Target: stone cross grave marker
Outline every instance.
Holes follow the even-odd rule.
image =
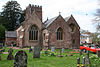
[[[34,53],[33,58],[40,58],[40,53],[41,47],[39,46],[35,46],[34,49]]]
[[[17,52],[15,56],[14,63],[14,67],[27,67],[27,59],[28,57],[26,52],[22,50],[21,50]]]
[[[11,47],[8,51],[9,53],[7,57],[7,60],[13,60],[14,58],[12,54],[13,50]]]
[[[51,51],[54,52],[55,52],[55,47],[51,47]]]

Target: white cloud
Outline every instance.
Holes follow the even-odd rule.
[[[78,23],[82,29],[85,29],[90,31],[94,31],[96,29],[94,29],[91,21],[93,17],[92,18],[93,15],[91,14],[95,12],[94,11],[98,8],[99,8],[97,1],[98,0],[17,0],[18,3],[22,5],[20,6],[24,9],[30,4],[38,5],[42,6],[43,10],[43,20],[46,20],[47,16],[49,19],[58,15],[59,15],[59,12],[61,12],[61,15],[64,17],[69,16],[67,15],[73,14]],[[0,2],[0,9],[2,5],[3,5],[8,1],[10,0],[3,0],[1,1]],[[89,14],[90,15],[86,16],[87,12]]]

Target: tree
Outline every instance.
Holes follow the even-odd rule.
[[[5,27],[4,26],[0,24],[0,41],[4,40],[5,36]]]
[[[22,10],[20,6],[21,5],[16,2],[18,1],[9,1],[6,3],[7,4],[3,6],[3,12],[1,12],[0,21],[2,25],[4,25],[7,30],[12,31],[16,29],[20,24],[20,22],[21,22],[24,21],[20,19],[23,19],[21,18],[25,16],[21,16],[24,14],[22,14]],[[21,20],[22,21],[20,21],[20,20]]]
[[[96,13],[94,14],[95,18],[94,17],[93,22],[95,22],[97,26],[96,29],[97,27],[97,31],[100,31],[100,8],[98,9],[96,9]],[[100,4],[100,0],[98,0],[99,6]]]
[[[90,36],[92,38],[92,42],[95,42],[95,44],[99,44],[98,43],[100,40],[99,36],[100,34],[100,33],[96,32],[95,33],[91,33]]]

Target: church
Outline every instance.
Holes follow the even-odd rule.
[[[6,39],[5,41],[6,45],[10,46],[12,42],[13,43],[17,44],[16,45],[16,46],[21,47],[31,46],[35,46],[39,45],[44,48],[49,48],[53,47],[58,48],[79,48],[80,44],[80,28],[78,24],[73,16],[74,15],[71,15],[65,18],[62,17],[60,13],[58,16],[57,16],[50,19],[48,19],[44,22],[42,22],[42,6],[33,5],[29,4],[29,5],[26,9],[26,15],[25,20],[17,30],[13,31],[6,31],[5,34]]]

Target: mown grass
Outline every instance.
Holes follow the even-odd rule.
[[[74,52],[74,50],[65,49],[65,51],[66,52],[62,53],[63,57],[56,57],[58,56],[60,51],[59,50],[58,48],[56,51],[56,53],[53,53],[57,56],[50,56],[50,51],[49,54],[44,54],[44,51],[41,51],[41,55],[40,58],[33,58],[33,53],[29,53],[29,51],[28,50],[24,50],[28,55],[28,61],[27,59],[28,64],[27,62],[27,67],[77,67],[77,58],[80,57],[81,59],[81,63],[82,61],[82,57],[84,56],[85,58],[85,52],[84,54],[80,56],[80,54],[78,53],[73,53],[73,56],[68,56],[72,53],[69,52],[72,51]],[[1,54],[2,60],[0,62],[0,67],[13,67],[14,65],[13,66],[14,60],[7,60],[7,58],[8,54]],[[90,53],[90,56],[92,56],[90,59],[92,65],[90,66],[93,67],[91,66],[99,67],[100,63],[100,59],[99,61],[100,58],[99,58],[95,56],[96,57],[92,57],[96,54]],[[16,52],[20,50],[15,49],[13,50],[13,54],[14,56]],[[4,48],[7,50],[4,52],[7,52],[9,48]]]

